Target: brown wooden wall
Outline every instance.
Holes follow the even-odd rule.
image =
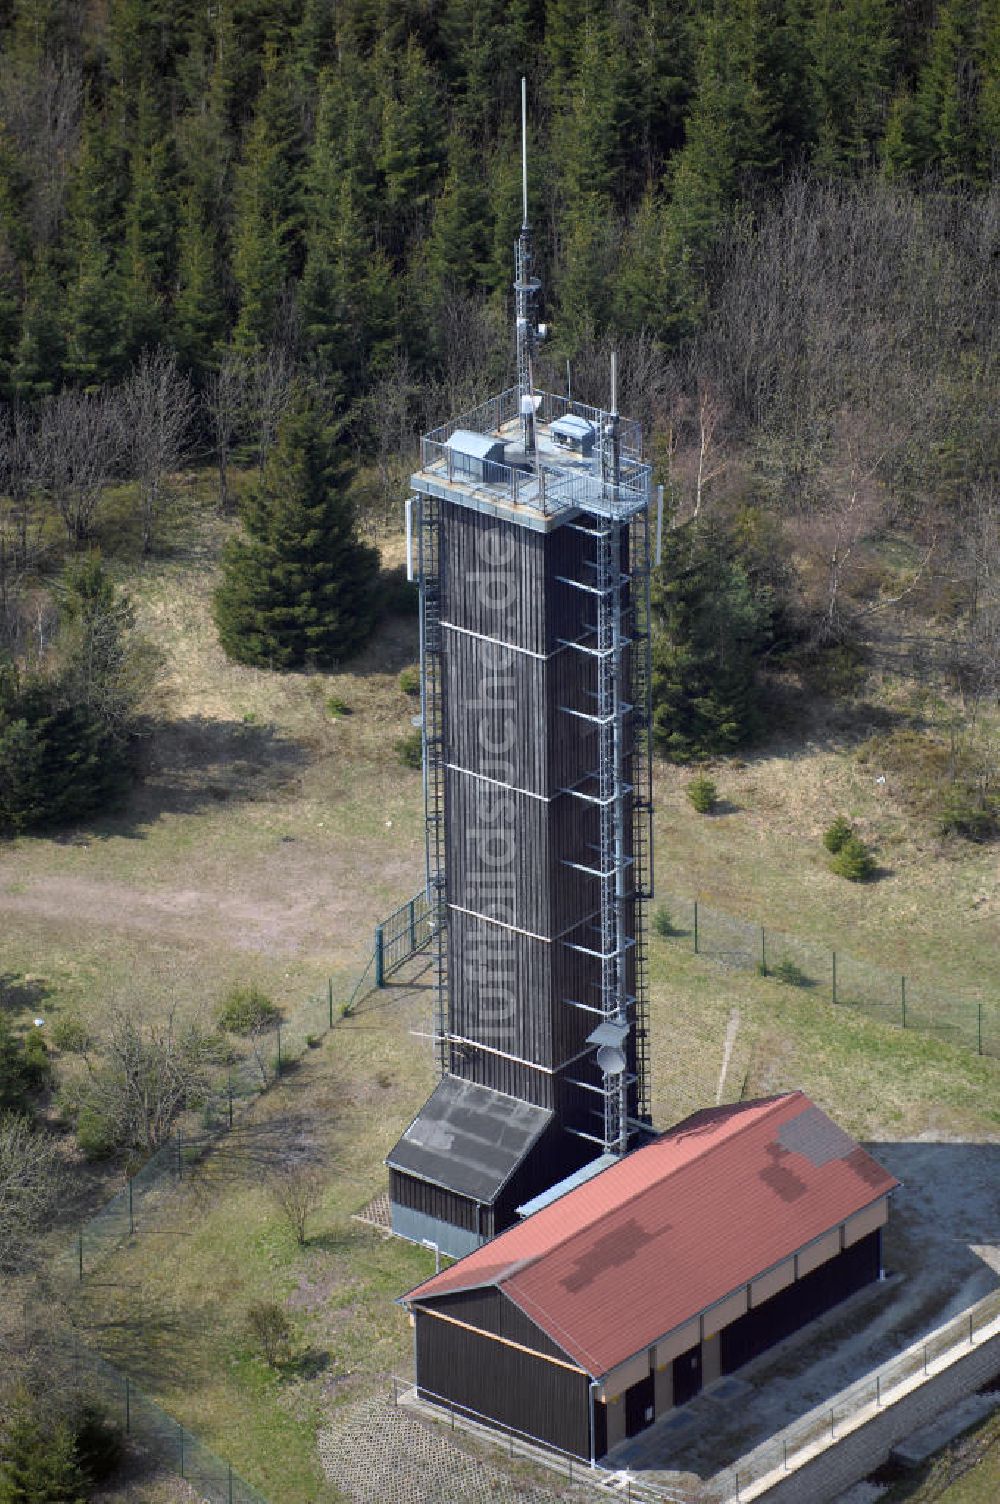
[[[428,1397],[440,1397],[500,1426],[509,1427],[585,1459],[589,1458],[589,1382],[586,1375],[549,1362],[543,1357],[493,1340],[489,1335],[439,1320],[416,1306],[416,1355],[418,1392]]]

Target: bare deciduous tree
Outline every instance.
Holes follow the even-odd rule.
[[[208,1071],[212,1050],[210,1039],[196,1024],[178,1025],[172,1011],[163,1023],[144,1024],[125,1008],[115,1014],[107,1033],[97,1046],[82,1053],[90,1076],[83,1093],[83,1102],[92,1114],[108,1147],[121,1149],[133,1157],[144,1157],[155,1152],[167,1139],[177,1114],[204,1094],[208,1085]]]
[[[253,421],[256,429],[258,470],[262,475],[268,453],[274,443],[282,417],[293,401],[296,389],[296,374],[294,362],[283,347],[275,345],[259,354],[251,366],[249,389]]]
[[[83,105],[83,73],[80,60],[63,56],[56,60],[48,56],[24,62],[6,58],[0,68],[0,117],[15,142],[29,192],[28,199],[33,243],[49,246],[54,241],[65,206],[66,189],[72,164],[76,160]]]
[[[170,500],[169,476],[183,464],[195,406],[195,400],[189,379],[178,370],[176,354],[159,347],[143,351],[136,365],[121,387],[117,411],[121,428],[121,445],[131,475],[139,484],[143,555],[152,553],[156,526]]]
[[[54,1140],[45,1132],[35,1129],[26,1118],[13,1114],[0,1115],[0,1269],[6,1273],[22,1270],[30,1260],[33,1237],[53,1214],[66,1190],[67,1180],[65,1165]]]
[[[272,1176],[269,1183],[269,1191],[276,1206],[293,1232],[299,1245],[305,1245],[307,1223],[322,1201],[324,1189],[324,1180],[319,1167],[308,1163],[301,1163],[288,1166]]]
[[[229,463],[233,445],[246,422],[250,379],[250,370],[246,359],[229,349],[224,355],[216,372],[212,373],[206,384],[202,400],[210,421],[214,439],[219,482],[219,507],[222,514],[228,514],[231,508],[228,478]]]
[[[41,404],[35,448],[35,481],[40,492],[48,499],[63,522],[71,546],[79,547],[92,536],[96,514],[104,491],[118,463],[120,430],[114,398],[104,390],[94,393],[65,392]]]

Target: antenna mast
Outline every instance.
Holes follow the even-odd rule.
[[[528,455],[535,449],[535,406],[533,392],[532,357],[540,332],[536,324],[536,298],[542,284],[533,273],[533,247],[528,215],[527,136],[527,101],[526,78],[521,80],[522,155],[522,199],[523,215],[520,233],[515,249],[515,293],[519,405],[523,449]]]

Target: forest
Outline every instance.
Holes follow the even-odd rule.
[[[995,179],[1000,139],[1000,4],[995,0],[682,0],[668,8],[654,0],[444,0],[221,0],[210,6],[140,0],[0,0],[0,634],[21,668],[44,636],[30,626],[33,589],[102,537],[102,500],[113,483],[133,484],[143,556],[154,555],[174,476],[186,465],[215,466],[221,512],[231,511],[230,467],[263,467],[288,412],[319,409],[336,455],[322,461],[347,498],[344,519],[371,533],[398,511],[417,434],[511,381],[511,251],[519,222],[518,81],[528,77],[533,218],[550,326],[540,383],[605,400],[609,350],[619,351],[623,409],[642,419],[672,522],[656,592],[658,748],[678,760],[733,750],[778,713],[761,688],[768,675],[796,674],[804,686],[847,693],[870,664],[902,670],[956,699],[969,726],[1000,684],[996,365],[1000,217]]]

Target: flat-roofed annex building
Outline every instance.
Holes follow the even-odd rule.
[[[798,1090],[778,1097],[701,1111],[548,1204],[405,1296],[415,1327],[417,1387],[422,1396],[487,1419],[593,1461],[719,1376],[729,1373],[878,1276],[889,1196],[899,1182]]]

